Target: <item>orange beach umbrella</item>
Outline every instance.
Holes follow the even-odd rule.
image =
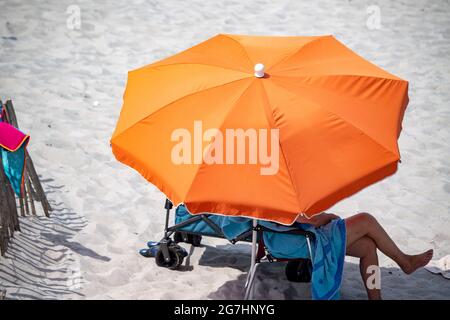
[[[209,212],[230,215],[246,216],[291,224],[300,213],[310,217],[328,208],[340,200],[395,172],[400,158],[397,141],[404,112],[408,102],[408,82],[385,71],[362,58],[331,36],[297,37],[246,36],[220,34],[183,52],[130,72],[120,117],[111,140],[112,150],[117,159],[135,169],[145,178],[156,186],[176,205],[184,203],[191,213]]]

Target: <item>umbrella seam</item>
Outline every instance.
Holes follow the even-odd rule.
[[[347,123],[368,138],[396,157],[399,158],[399,156],[394,152],[378,141],[363,131],[363,130],[353,123],[345,119],[339,115],[325,107],[310,99],[303,97],[302,98],[312,102],[317,107],[325,110],[329,113],[333,115],[341,120],[345,123]],[[283,88],[291,92],[293,92],[292,90],[286,87],[275,82],[273,82],[274,84]],[[308,88],[307,86],[303,86],[304,88]],[[328,90],[322,89],[322,90],[326,91],[330,91]]]
[[[187,97],[188,97],[211,90],[240,81],[248,79],[249,79],[253,76],[248,76],[242,78],[231,81],[214,86],[199,91],[193,92],[191,93],[174,100],[166,104],[157,110],[148,115],[147,115],[141,119],[138,120],[130,126],[123,130],[119,133],[110,139],[112,140],[116,139],[120,136],[127,131],[132,128],[140,122],[156,114],[162,110],[175,103]]]
[[[407,81],[394,75],[390,73],[378,66],[374,64],[360,56],[355,53],[356,55],[367,63],[371,65],[387,74],[389,76],[383,77],[374,76],[362,75],[358,75],[361,76],[374,78],[389,79],[399,81]],[[328,61],[324,61],[317,63],[311,63],[304,65],[299,68],[293,67],[280,70],[278,70],[278,72],[282,72],[296,70],[296,69],[301,70],[302,68],[314,66],[315,67],[330,62],[330,60],[326,60]],[[352,76],[354,75],[348,74],[323,74],[319,76]],[[333,59],[336,61],[343,62],[348,61],[352,62],[351,61],[353,60],[346,57],[342,59]],[[278,77],[296,77],[294,76],[281,76],[281,75]],[[315,75],[310,75],[311,78]]]
[[[380,77],[376,76],[362,75],[342,74],[323,74],[319,75],[315,75],[295,76],[291,76],[273,75],[273,77],[278,78],[287,78],[291,79],[293,78],[297,79],[308,78],[312,78],[331,77],[353,77],[364,78],[375,79],[391,81],[399,82],[403,82],[407,83],[408,81],[397,77],[395,78]]]
[[[238,72],[249,74],[251,74],[251,73],[244,71],[227,67],[219,66],[221,65],[210,64],[195,62],[177,62],[173,63],[164,64],[156,65],[152,64],[130,71],[134,72],[145,69],[155,69],[159,67],[165,67],[184,64],[201,65],[213,67],[215,67],[227,70]]]
[[[233,105],[230,109],[228,113],[224,118],[223,122],[222,123],[219,127],[220,129],[224,125],[230,114],[244,94],[250,87],[254,82],[254,80],[250,82],[250,83],[241,93],[238,98],[234,101]],[[194,175],[189,188],[188,187],[187,192],[184,198],[187,199],[189,192],[200,170],[204,165],[205,163],[202,161],[201,165],[200,163],[197,170]]]
[[[310,41],[303,45],[297,50],[295,51],[291,54],[286,57],[275,63],[267,70],[268,72],[274,68],[278,65],[282,63],[287,61],[303,49],[308,46],[320,40],[327,38],[332,37],[331,35],[323,35],[325,36],[320,36],[317,38]]]
[[[365,62],[384,72],[394,79],[392,80],[407,81],[405,80],[400,78],[388,72],[379,66],[371,62],[355,52],[346,46],[334,37],[335,36],[329,35],[325,35],[311,41],[307,43],[300,48],[292,54],[276,63],[270,67],[270,71],[271,70],[278,65],[282,63],[287,61],[306,47],[320,40],[331,38],[335,39],[338,43],[342,45],[352,53],[356,56],[361,59]],[[316,64],[313,65],[317,65],[317,62]]]
[[[246,55],[247,58],[250,63],[250,65],[251,67],[254,63],[251,59],[246,49],[245,48],[240,42],[229,35],[228,34],[224,34],[222,35],[232,40],[238,44]]]
[[[301,208],[300,201],[300,195],[294,182],[293,178],[291,174],[291,167],[288,162],[284,152],[283,147],[281,143],[281,139],[280,138],[279,143],[279,144],[283,158],[284,161],[287,167],[288,174],[290,181],[295,193],[298,207],[300,211],[303,211],[299,208]],[[263,107],[266,109],[265,115],[270,125],[277,128],[276,126],[276,122],[273,116],[273,111],[264,85],[262,83],[262,91],[263,91],[267,106],[269,106],[270,109],[268,111],[266,106]],[[268,112],[272,116],[269,118]]]
[[[197,47],[206,42],[218,37],[225,37],[235,42],[242,49],[251,65],[253,65],[253,63],[250,58],[247,51],[245,49],[240,42],[235,39],[229,34],[217,34],[217,35],[213,37],[184,50],[180,52],[165,58],[159,60],[146,66],[133,70],[131,71],[135,71],[149,67],[165,60],[170,58],[171,57],[180,55],[183,53],[187,52],[193,48]],[[230,70],[239,71],[236,69],[228,68],[224,68]],[[202,64],[205,65],[215,66],[216,65],[206,64]],[[172,65],[170,64],[162,64],[165,65]],[[201,64],[203,63],[198,63]]]

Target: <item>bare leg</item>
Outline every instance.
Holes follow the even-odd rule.
[[[421,267],[425,266],[431,259],[433,255],[433,250],[429,250],[419,255],[407,255],[401,251],[374,217],[367,213],[360,213],[346,219],[345,220],[347,231],[347,247],[349,247],[357,240],[365,236],[370,237],[375,242],[378,249],[397,263],[405,273],[409,274]]]
[[[347,255],[360,258],[360,262],[359,264],[361,276],[363,280],[367,293],[369,300],[381,300],[381,292],[380,288],[369,289],[367,281],[370,275],[368,272],[368,268],[371,266],[378,266],[378,260],[376,244],[371,238],[365,236],[353,242],[347,249]]]

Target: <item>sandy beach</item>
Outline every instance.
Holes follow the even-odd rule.
[[[363,57],[409,82],[409,103],[399,141],[402,161],[396,174],[339,203],[329,210],[344,217],[363,211],[374,215],[403,250],[412,254],[433,247],[436,259],[450,254],[450,56],[450,1],[409,1],[247,1],[227,0],[218,2],[192,1],[153,1],[133,0],[116,3],[108,1],[40,1],[0,0],[0,96],[2,100],[13,99],[21,128],[32,136],[28,148],[54,211],[50,219],[40,216],[21,218],[22,232],[17,233],[6,256],[0,258],[0,289],[6,289],[6,299],[241,299],[250,259],[250,245],[244,244],[232,245],[223,240],[204,238],[202,247],[183,245],[191,254],[180,272],[157,267],[154,260],[141,257],[137,252],[149,241],[162,238],[164,222],[164,195],[136,172],[114,159],[109,142],[120,112],[128,71],[176,53],[219,33],[275,35],[316,35],[331,34]],[[411,275],[404,275],[393,261],[380,254],[384,299],[450,299],[450,281],[422,269]],[[255,287],[255,299],[310,299],[309,286],[286,281],[283,264],[264,264],[258,272]],[[346,258],[341,295],[343,299],[367,299],[356,259]],[[73,25],[71,4],[78,7],[80,14],[80,26]],[[374,22],[372,12],[379,12],[380,19]]]

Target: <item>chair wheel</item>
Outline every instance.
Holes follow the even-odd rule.
[[[312,265],[310,259],[300,259],[298,260],[292,260],[287,263],[285,271],[286,276],[289,281],[294,282],[299,282],[306,283],[311,281],[311,277]]]
[[[163,253],[161,249],[156,253],[155,260],[156,264],[160,267],[170,268],[168,269],[174,270],[178,269],[183,262],[185,255],[183,252],[183,250],[180,246],[176,245],[171,245],[168,247],[169,255],[170,258],[167,262],[164,258],[164,257]]]
[[[174,231],[173,240],[176,243],[183,242],[183,234],[180,232],[176,231],[175,233]]]
[[[196,247],[200,246],[202,238],[202,236],[200,235],[189,235],[189,243],[190,243],[195,247]]]
[[[173,238],[175,243],[181,242],[190,243],[190,235],[184,232],[175,231]]]
[[[188,244],[192,244],[195,248],[196,247],[200,246],[202,238],[202,236],[201,235],[197,235],[189,234],[182,232],[178,232],[178,231],[174,233],[173,237],[173,241],[177,243],[183,242]]]

